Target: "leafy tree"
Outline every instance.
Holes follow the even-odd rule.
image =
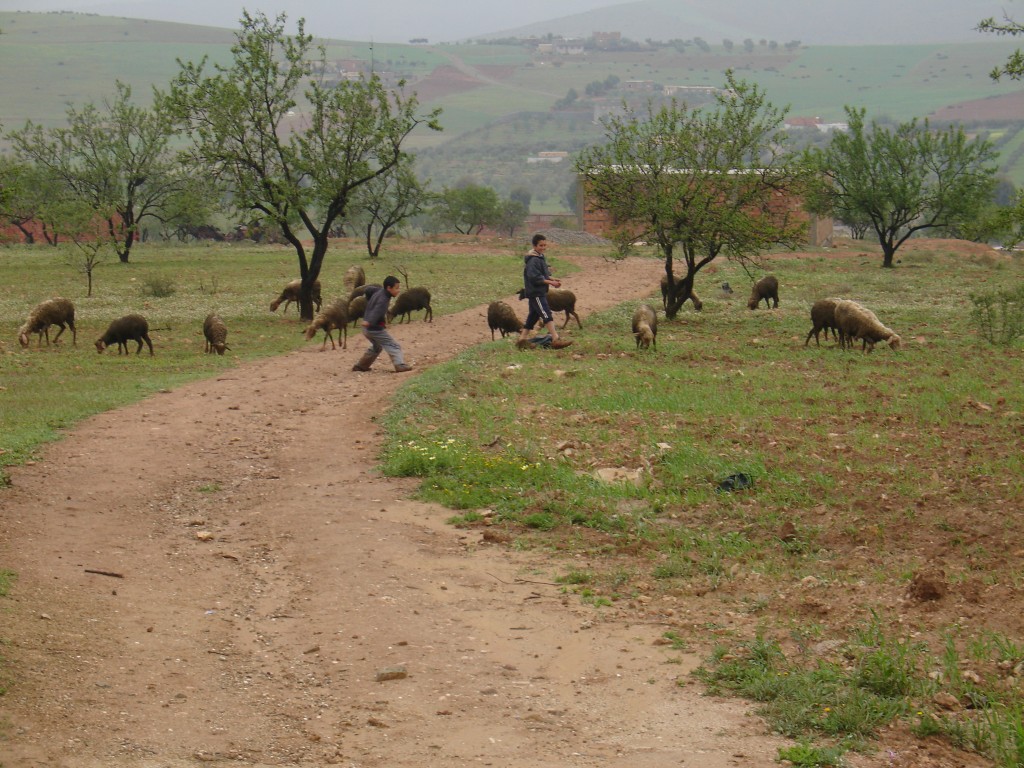
[[[814,172],[808,202],[810,208],[818,212],[831,212],[844,221],[868,220],[883,250],[883,267],[893,267],[896,250],[913,234],[929,228],[952,228],[976,215],[991,198],[994,182],[996,153],[990,142],[980,139],[968,141],[962,128],[951,126],[945,130],[932,130],[927,120],[920,126],[915,119],[889,129],[873,122],[869,130],[865,125],[865,111],[846,107],[849,131],[836,133],[826,149],[810,148],[806,154],[808,165]]]
[[[284,238],[296,249],[302,283],[300,306],[303,319],[312,319],[311,287],[320,274],[334,223],[345,220],[358,188],[391,171],[407,157],[401,147],[411,132],[422,123],[437,131],[439,109],[420,117],[416,97],[388,91],[377,76],[327,86],[313,76],[327,64],[324,47],[315,47],[300,18],[296,36],[286,35],[284,13],[271,22],[264,14],[243,13],[229,65],[216,65],[207,73],[207,61],[180,63],[180,71],[161,100],[195,139],[189,153],[194,164],[207,168],[230,187],[236,207],[253,213],[280,228]],[[301,97],[308,112],[301,122],[292,119]],[[308,254],[303,240],[312,240],[312,252]]]
[[[64,186],[105,220],[108,240],[123,263],[128,263],[132,247],[139,235],[140,223],[147,217],[160,218],[162,207],[189,181],[175,162],[169,146],[173,131],[167,118],[160,110],[142,108],[132,103],[130,86],[117,81],[115,99],[98,107],[90,102],[79,109],[72,106],[67,111],[68,127],[48,130],[29,121],[26,127],[9,135],[16,155],[25,162],[33,164]]]
[[[603,121],[608,143],[585,150],[575,164],[591,203],[608,212],[617,226],[614,236],[623,250],[637,238],[655,244],[664,258],[669,287],[665,314],[674,318],[691,292],[698,272],[721,254],[747,265],[764,250],[778,242],[798,242],[805,224],[790,206],[779,204],[779,193],[799,192],[800,171],[791,162],[782,125],[786,112],[771,105],[757,86],[735,80],[729,71],[725,89],[717,95],[715,105],[697,110],[674,101],[641,117],[631,113]]]
[[[509,198],[499,202],[495,218],[493,222],[495,228],[502,232],[507,232],[510,239],[514,236],[516,230],[523,225],[529,213],[529,206],[520,200]]]
[[[363,229],[369,257],[374,260],[379,254],[382,243],[389,232],[426,209],[430,196],[418,180],[410,164],[402,164],[395,167],[388,173],[376,178],[359,188],[353,206],[355,222]]]
[[[982,20],[978,26],[978,30],[999,35],[1005,35],[1016,36],[1024,34],[1024,25],[1004,14],[1003,19],[998,21],[993,17]],[[995,67],[990,73],[991,78],[998,81],[1003,75],[1014,80],[1024,79],[1024,53],[1019,49],[1011,54],[1003,64]]]
[[[495,191],[489,187],[473,184],[466,184],[453,188],[444,188],[437,198],[434,210],[435,217],[445,226],[449,227],[462,234],[479,233],[485,226],[494,222],[497,216],[499,205],[499,199]]]

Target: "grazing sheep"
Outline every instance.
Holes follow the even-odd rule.
[[[748,309],[753,310],[757,309],[762,299],[766,302],[766,308],[777,308],[779,303],[778,294],[778,281],[776,277],[772,275],[768,275],[755,282],[752,288],[751,295],[747,303]],[[774,302],[773,306],[770,301]]]
[[[350,318],[348,313],[350,301],[343,297],[337,299],[322,310],[305,330],[304,335],[307,341],[312,339],[321,328],[325,334],[321,350],[325,349],[327,341],[330,340],[332,345],[332,351],[335,347],[332,331],[337,329],[342,340],[340,347],[347,350],[347,326]]]
[[[810,311],[813,328],[809,331],[804,346],[808,346],[811,335],[815,337],[816,345],[820,347],[819,333],[824,329],[827,342],[829,329],[831,329],[835,339],[839,341],[839,334],[835,316],[836,304],[842,299],[834,298],[826,298],[815,301]]]
[[[395,299],[387,314],[387,319],[389,323],[396,317],[404,317],[398,322],[411,321],[411,312],[425,310],[424,322],[432,322],[431,296],[429,290],[424,287],[414,287],[401,292]]]
[[[647,304],[641,304],[634,312],[632,318],[632,331],[635,337],[637,349],[652,347],[656,350],[657,318],[655,310]]]
[[[26,321],[19,330],[18,337],[21,347],[27,347],[29,343],[29,335],[34,332],[38,335],[37,346],[41,346],[42,339],[45,334],[48,346],[50,344],[49,329],[50,325],[57,325],[60,329],[54,338],[52,343],[56,344],[67,326],[71,328],[73,335],[73,345],[77,344],[77,335],[74,320],[75,308],[71,301],[60,297],[56,297],[40,303],[31,311]]]
[[[565,311],[565,321],[562,326],[563,330],[568,324],[571,317],[575,318],[579,328],[582,329],[582,325],[579,317],[575,310],[576,296],[572,291],[561,289],[549,289],[547,296],[549,306],[553,315],[558,312]]]
[[[355,289],[366,284],[366,278],[364,269],[358,265],[352,265],[346,270],[342,281],[344,286],[350,293]]]
[[[226,350],[230,349],[226,343],[227,329],[223,320],[215,313],[211,312],[205,319],[203,325],[203,332],[205,340],[205,351],[207,354],[215,352],[219,355],[223,355]]]
[[[662,275],[660,283],[661,293],[662,297],[663,309],[667,309],[667,305],[669,290],[669,284],[667,275]],[[687,299],[691,301],[695,311],[701,311],[703,306],[702,302],[692,289]]]
[[[111,322],[107,330],[95,343],[98,353],[102,354],[107,347],[114,343],[118,344],[118,354],[128,354],[127,341],[132,340],[136,341],[138,345],[136,355],[140,354],[143,341],[148,345],[151,356],[153,355],[153,346],[148,333],[148,321],[140,314],[129,314]]]
[[[348,308],[348,320],[355,326],[356,321],[363,317],[367,301],[365,295],[358,295],[349,301]]]
[[[887,341],[891,349],[898,350],[901,344],[901,338],[893,331],[882,324],[874,313],[856,302],[841,300],[836,303],[835,318],[839,331],[840,347],[851,348],[857,339],[862,339],[862,351],[870,353],[877,341]]]
[[[487,311],[487,320],[493,341],[495,330],[498,330],[503,338],[509,334],[515,334],[521,331],[523,324],[509,304],[501,301],[496,301],[489,304]]]
[[[289,305],[294,302],[298,306],[300,301],[301,283],[299,278],[288,283],[284,288],[278,298],[271,302],[270,307],[270,312],[275,312],[281,303],[286,303],[283,312],[287,312]],[[313,284],[311,294],[312,301],[317,311],[321,310],[321,288],[320,281],[316,280]]]

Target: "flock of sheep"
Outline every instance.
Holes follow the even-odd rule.
[[[862,341],[862,350],[870,353],[878,341],[886,341],[893,350],[899,349],[901,340],[897,334],[882,324],[874,313],[854,301],[832,298],[817,300],[811,308],[812,328],[804,342],[807,347],[812,334],[820,347],[819,334],[824,329],[827,341],[829,329],[843,349],[851,348],[857,340]],[[657,311],[645,302],[636,308],[631,319],[631,330],[638,349],[656,348]],[[519,332],[523,325],[512,308],[506,302],[496,301],[488,305],[487,320],[493,341],[495,331],[499,331],[502,337]],[[778,278],[769,274],[754,283],[746,306],[752,310],[757,309],[763,300],[767,308],[778,308]],[[553,313],[565,310],[566,316],[563,328],[568,324],[571,315],[579,322],[575,309],[576,296],[570,291],[552,289],[547,296]],[[663,309],[667,301],[669,285],[667,277],[662,277],[661,284]],[[704,303],[691,291],[689,298],[698,312]],[[726,282],[722,284],[723,293],[731,294],[732,290]]]
[[[812,326],[805,341],[807,347],[812,335],[820,347],[819,333],[832,331],[841,348],[851,348],[858,339],[864,352],[871,352],[876,343],[885,340],[893,350],[899,349],[902,340],[897,334],[882,324],[874,313],[856,302],[837,298],[816,300],[811,309]],[[347,348],[347,327],[361,318],[366,306],[366,276],[362,267],[355,265],[346,271],[343,281],[348,293],[323,307],[319,280],[314,283],[311,296],[318,314],[304,331],[304,337],[311,341],[319,331],[324,331],[323,350],[328,340],[336,349],[333,332],[337,330],[341,349]],[[44,337],[50,345],[49,329],[55,325],[60,329],[52,340],[55,345],[68,327],[76,345],[75,308],[70,300],[55,298],[39,303],[17,333],[22,347],[29,346],[31,334],[37,334],[40,346]],[[129,314],[113,321],[95,344],[99,353],[116,343],[120,354],[128,354],[128,341],[136,341],[139,355],[144,342],[153,356],[153,347],[146,318],[138,314]],[[424,310],[424,321],[432,322],[431,294],[425,287],[413,287],[401,292],[394,300],[387,316],[389,323],[398,317],[400,323],[410,319],[412,312]],[[631,326],[637,349],[656,348],[657,312],[648,304],[642,304],[633,312]],[[487,307],[487,321],[493,341],[495,330],[503,336],[520,333],[523,324],[510,305],[496,300]],[[226,325],[217,314],[212,312],[203,320],[204,352],[222,354],[228,349]],[[763,300],[768,308],[778,308],[778,279],[770,274],[755,282],[747,305],[750,310],[757,309]],[[553,289],[547,294],[552,313],[565,312],[564,329],[573,317],[581,329],[582,325],[575,308],[576,295],[570,290]],[[301,281],[295,280],[287,284],[270,306],[272,313],[284,303],[284,311],[300,300]],[[663,304],[667,301],[668,279],[663,277],[661,284]],[[697,311],[703,307],[700,300],[692,291],[689,297]],[[721,287],[728,293],[732,293],[727,283]]]

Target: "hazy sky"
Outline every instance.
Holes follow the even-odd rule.
[[[243,8],[251,12],[262,11],[272,17],[283,11],[290,20],[306,18],[306,32],[319,36],[341,39],[405,42],[412,38],[427,38],[431,42],[454,41],[578,13],[596,8],[620,4],[624,0],[505,0],[501,2],[473,0],[277,0],[271,3],[263,0],[95,0],[0,0],[0,11],[72,11],[235,28]]]

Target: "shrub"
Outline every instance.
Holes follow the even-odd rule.
[[[978,329],[979,334],[993,345],[1008,346],[1024,334],[1024,283],[1015,289],[969,295],[974,306],[971,312],[971,317]]]

